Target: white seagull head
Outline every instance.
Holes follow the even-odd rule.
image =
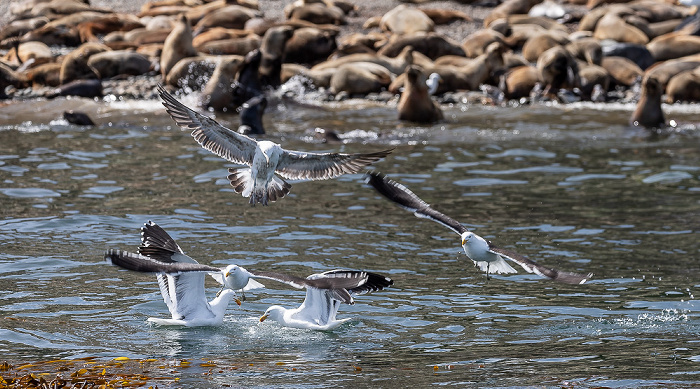
[[[269,307],[261,317],[260,316],[259,322],[263,322],[264,321],[268,318],[279,322],[282,318],[286,309],[283,307],[276,305],[274,305]]]

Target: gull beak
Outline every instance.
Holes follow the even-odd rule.
[[[463,238],[462,241],[462,245],[466,245],[464,244],[470,239],[467,237],[465,238]]]
[[[236,297],[234,300],[238,306],[241,306],[242,303],[240,299]]]
[[[230,272],[226,272],[225,275],[225,277],[229,277],[230,276]]]
[[[265,321],[268,317],[268,315],[264,315],[260,317],[259,322],[261,322]]]

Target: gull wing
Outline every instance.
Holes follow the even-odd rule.
[[[295,319],[311,322],[319,326],[327,326],[336,320],[336,316],[341,302],[333,296],[333,290],[321,289],[310,287],[306,291],[306,296],[303,302],[293,315]]]
[[[167,111],[179,127],[193,130],[191,134],[196,141],[205,149],[229,161],[240,164],[252,164],[253,159],[257,146],[257,142],[253,139],[224,127],[214,120],[198,113],[187,107],[181,103],[171,95],[160,85],[158,87],[159,94]]]
[[[490,251],[499,255],[518,264],[528,272],[532,273],[560,282],[570,284],[582,284],[589,280],[593,275],[592,273],[584,274],[562,271],[544,266],[537,263],[518,253],[508,250],[496,247],[490,242],[488,242]]]
[[[105,260],[110,263],[128,270],[143,272],[165,274],[177,274],[193,272],[220,273],[221,269],[214,267],[197,263],[183,262],[165,262],[137,253],[132,253],[127,251],[111,249],[105,253]]]
[[[287,179],[296,180],[321,180],[334,178],[344,174],[348,174],[357,173],[361,169],[387,156],[394,149],[390,149],[372,153],[358,153],[354,154],[332,153],[310,153],[284,150],[279,160],[276,170],[279,175]]]
[[[373,172],[369,172],[366,177],[365,182],[376,190],[382,195],[406,210],[413,212],[416,217],[429,219],[441,224],[449,228],[460,235],[469,230],[454,219],[435,210],[427,203],[421,199],[405,186],[395,181],[389,179],[385,176],[379,173]]]

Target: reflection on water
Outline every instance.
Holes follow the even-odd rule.
[[[623,125],[632,107],[590,105],[498,108],[460,105],[447,108],[447,122],[429,128],[396,122],[394,111],[382,105],[346,103],[321,107],[276,104],[265,119],[270,138],[298,150],[358,152],[397,146],[393,154],[375,168],[408,186],[428,202],[503,247],[511,248],[553,267],[596,274],[591,282],[580,286],[556,284],[523,272],[486,280],[465,257],[455,234],[431,221],[416,218],[383,199],[362,183],[362,175],[348,175],[332,181],[295,183],[290,196],[269,207],[251,207],[227,185],[225,168],[233,166],[201,149],[186,132],[177,131],[157,101],[109,104],[72,98],[56,102],[29,102],[1,108],[0,164],[0,350],[11,363],[94,356],[108,360],[117,356],[215,362],[222,367],[215,375],[198,366],[177,372],[183,386],[204,387],[224,385],[298,387],[431,385],[468,386],[574,385],[587,387],[688,386],[700,379],[700,310],[694,298],[699,286],[698,235],[700,176],[699,136],[690,130],[657,139]],[[185,251],[203,263],[222,266],[230,263],[303,275],[343,267],[385,273],[395,280],[394,288],[357,298],[355,306],[343,306],[338,316],[355,318],[332,333],[286,329],[257,319],[269,305],[297,306],[305,294],[267,281],[268,289],[251,291],[242,307],[231,305],[222,328],[152,327],[145,318],[168,316],[153,276],[122,271],[101,261],[106,248],[136,249],[140,225],[153,219],[171,233]],[[81,129],[56,120],[68,105],[90,112],[99,126]],[[338,130],[345,143],[323,144],[313,137],[315,127]],[[670,112],[679,123],[691,123],[699,109],[688,106]],[[238,118],[225,116],[216,119],[232,127]],[[218,287],[210,280],[207,291],[212,298]]]

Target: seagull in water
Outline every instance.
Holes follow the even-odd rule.
[[[258,203],[265,205],[283,197],[290,191],[291,185],[284,180],[319,180],[330,179],[346,174],[357,173],[360,169],[373,163],[388,155],[393,149],[370,153],[345,154],[341,153],[313,153],[285,150],[280,145],[270,141],[258,141],[224,127],[214,120],[198,113],[183,105],[159,85],[158,90],[167,112],[180,127],[193,130],[191,135],[202,147],[231,162],[250,166],[245,168],[229,168],[228,180],[236,192],[248,197],[251,205]]]
[[[306,298],[298,308],[289,309],[276,305],[270,306],[259,320],[262,322],[268,318],[276,321],[283,326],[302,329],[325,330],[330,330],[351,319],[336,319],[337,312],[341,303],[354,305],[353,295],[359,295],[374,291],[381,290],[393,284],[393,280],[378,274],[360,271],[340,270],[335,270],[322,273],[310,275],[306,278],[297,278],[294,282],[289,284],[299,288],[306,287]]]
[[[240,300],[236,297],[235,290],[246,290],[263,287],[259,282],[239,276],[240,271],[236,265],[231,265],[224,269],[220,269],[200,264],[185,254],[170,235],[155,223],[150,221],[141,228],[142,242],[137,253],[111,249],[105,253],[105,260],[115,265],[134,271],[156,273],[162,296],[172,316],[172,319],[149,318],[148,321],[159,325],[214,326],[222,324],[224,313],[229,303],[233,298],[240,306]],[[207,302],[204,286],[204,279],[207,272],[225,286],[211,302]],[[200,272],[202,266],[208,267],[210,271]]]
[[[470,231],[460,223],[454,219],[437,211],[402,184],[393,181],[378,173],[371,172],[367,174],[366,182],[381,194],[408,211],[413,212],[416,217],[429,219],[439,223],[451,229],[461,236],[462,246],[466,254],[481,270],[486,272],[488,277],[490,273],[517,273],[506,260],[515,262],[528,272],[557,281],[570,284],[581,284],[592,278],[592,273],[585,275],[576,273],[561,271],[543,266],[518,253],[497,247],[490,242]]]

